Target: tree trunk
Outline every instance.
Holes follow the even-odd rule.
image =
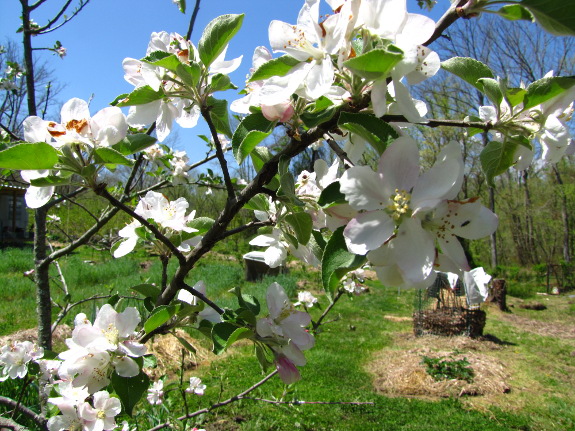
[[[509,310],[506,304],[506,296],[507,292],[506,285],[506,281],[503,279],[494,279],[492,284],[492,288],[488,300],[488,302],[496,303],[501,311],[508,312]]]
[[[564,187],[563,181],[559,171],[556,165],[553,165],[553,169],[557,183],[559,186],[559,191],[561,199],[561,208],[563,227],[563,260],[566,262],[570,262],[570,237],[569,222],[570,224],[569,216],[567,198]]]

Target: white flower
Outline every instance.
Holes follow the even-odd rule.
[[[70,404],[63,404],[59,406],[62,415],[53,416],[48,420],[47,425],[49,431],[63,431],[82,430],[84,426],[84,421],[79,417],[77,412],[76,407]]]
[[[211,307],[206,305],[203,310],[198,313],[198,317],[197,322],[200,322],[202,320],[207,320],[213,323],[218,323],[222,321],[221,315],[215,310]],[[180,289],[177,295],[177,299],[186,303],[190,305],[194,306],[198,304],[198,298],[187,290]],[[206,286],[204,282],[200,280],[193,287],[196,291],[206,296]]]
[[[391,238],[397,226],[417,212],[431,209],[446,199],[452,199],[457,195],[463,179],[463,163],[459,148],[454,145],[447,146],[432,169],[419,177],[419,153],[415,141],[408,137],[402,137],[393,142],[381,156],[377,173],[368,167],[362,166],[349,168],[340,178],[340,188],[352,208],[362,212],[349,222],[344,232],[348,249],[355,254],[364,254],[379,247]]]
[[[0,367],[3,367],[0,377],[0,381],[4,381],[9,378],[11,379],[22,378],[27,375],[28,369],[27,365],[31,361],[35,361],[41,358],[44,353],[44,349],[29,341],[24,341],[22,342],[16,342],[3,346],[0,352]]]
[[[87,402],[82,403],[78,408],[78,415],[84,422],[84,431],[98,431],[111,430],[116,427],[115,418],[121,411],[121,403],[119,399],[111,396],[107,391],[98,391],[93,396],[93,407]]]
[[[283,77],[272,77],[265,82],[260,93],[261,104],[274,105],[288,98],[295,92],[309,100],[315,100],[329,92],[334,80],[335,72],[331,56],[339,53],[345,43],[346,32],[350,17],[345,14],[334,14],[325,19],[320,26],[319,19],[319,0],[307,0],[300,11],[296,25],[291,25],[281,21],[271,21],[269,28],[269,39],[274,52],[284,52],[302,62],[291,69],[289,73]]]
[[[287,257],[288,244],[283,240],[281,230],[274,228],[271,234],[263,234],[258,236],[250,241],[249,244],[254,246],[267,247],[267,248],[264,252],[264,261],[271,269],[280,266]]]
[[[293,306],[296,306],[302,304],[307,308],[311,308],[315,304],[318,302],[317,298],[313,296],[310,292],[306,291],[300,291],[302,292],[298,292],[298,302]]]
[[[185,391],[188,393],[192,393],[200,396],[204,395],[204,392],[207,386],[201,383],[201,379],[198,377],[190,377],[190,381],[189,386]]]
[[[148,402],[152,405],[158,405],[163,403],[164,391],[163,392],[164,384],[162,380],[158,380],[152,384],[152,387],[147,390],[148,394],[147,393],[147,398]]]
[[[295,365],[302,366],[306,364],[306,360],[302,352],[314,346],[315,341],[313,335],[306,331],[305,327],[310,324],[311,318],[309,314],[295,310],[284,290],[278,283],[274,283],[269,286],[266,296],[269,316],[258,320],[256,324],[256,333],[263,341],[268,343],[276,355],[276,366],[283,381],[288,384],[299,380],[300,376]]]

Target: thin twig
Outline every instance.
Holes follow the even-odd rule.
[[[261,386],[269,380],[279,372],[276,369],[261,380],[252,386],[241,393],[226,400],[216,403],[209,407],[201,409],[197,411],[177,418],[177,420],[182,421],[186,419],[192,418],[202,414],[208,413],[213,410],[239,400],[249,393]],[[170,422],[166,422],[149,429],[148,431],[157,431],[164,428],[170,426]]]
[[[193,31],[195,24],[196,19],[200,8],[200,1],[202,0],[196,0],[195,6],[193,11],[187,33],[186,34],[186,39],[189,40]]]
[[[46,34],[56,30],[60,28],[68,22],[70,21],[82,11],[84,7],[88,4],[90,0],[84,0],[80,2],[80,6],[69,16],[65,18],[63,22],[58,25],[54,27],[51,27],[59,17],[52,20],[49,24],[38,31],[38,34]]]
[[[163,243],[178,260],[181,264],[185,263],[186,259],[182,252],[178,250],[176,246],[164,235],[159,230],[157,227],[150,223],[144,218],[113,196],[106,190],[105,185],[102,184],[95,192],[106,199],[115,207],[120,209],[138,221],[152,232],[159,241]]]
[[[0,128],[1,128],[9,135],[12,140],[16,141],[20,141],[24,140],[20,138],[16,135],[7,127],[0,123]]]
[[[354,163],[350,160],[347,154],[336,142],[333,138],[329,138],[331,139],[327,139],[328,144],[330,147],[336,154],[344,163],[344,167],[348,167],[349,166],[353,167]]]
[[[451,5],[451,6],[437,22],[435,31],[432,35],[423,45],[428,46],[433,42],[439,38],[447,28],[453,24],[460,17],[457,11],[460,7],[464,5],[469,0],[459,0],[458,2]]]
[[[268,220],[269,221],[265,221],[251,222],[236,228],[232,229],[229,230],[222,234],[221,238],[223,239],[249,229],[272,225],[273,223],[272,221]]]
[[[374,402],[355,402],[335,401],[331,402],[327,401],[302,401],[298,400],[288,401],[270,400],[261,398],[247,397],[241,397],[242,400],[251,400],[256,401],[273,404],[285,404],[297,406],[298,405],[312,404],[321,405],[374,405]]]
[[[313,323],[312,327],[312,331],[316,331],[321,325],[323,320],[328,314],[335,305],[338,300],[340,299],[344,292],[344,291],[345,290],[340,288],[337,293],[333,300],[325,310],[317,321]]]

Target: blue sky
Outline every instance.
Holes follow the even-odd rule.
[[[68,49],[68,55],[62,60],[47,51],[36,51],[37,58],[46,60],[57,78],[65,87],[58,97],[62,104],[74,96],[87,100],[93,95],[90,112],[94,113],[108,105],[117,95],[131,91],[134,87],[123,80],[122,60],[127,57],[140,58],[144,56],[151,33],[156,30],[186,34],[195,0],[187,0],[188,10],[184,16],[170,0],[92,0],[78,16],[58,30],[35,38],[33,42],[35,47],[52,47],[57,39]],[[303,0],[203,0],[191,39],[196,45],[204,27],[215,17],[228,13],[245,13],[242,29],[231,42],[228,51],[228,59],[244,55],[241,67],[231,75],[232,81],[241,89],[251,64],[251,58],[254,48],[259,45],[269,46],[267,31],[270,21],[277,19],[291,23],[296,23],[298,11],[303,4]],[[4,44],[6,40],[20,41],[20,35],[15,33],[20,24],[21,9],[19,0],[0,0],[2,11],[0,18],[0,44]],[[208,134],[207,126],[200,124],[195,129],[179,129],[177,141],[173,143],[175,148],[186,150],[194,161],[200,158],[206,149],[198,138],[197,134]],[[56,7],[63,4],[65,0],[49,0],[31,15],[41,26],[58,11]],[[430,16],[436,20],[449,6],[449,0],[440,0]],[[416,0],[408,0],[408,11],[420,14]],[[236,96],[230,92],[225,97],[232,101]],[[57,119],[59,115],[56,111],[51,118]]]

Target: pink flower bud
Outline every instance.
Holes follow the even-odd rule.
[[[279,104],[273,105],[261,105],[262,113],[267,120],[271,121],[275,121],[286,122],[290,120],[294,114],[294,110],[292,105],[288,102],[284,102]]]

